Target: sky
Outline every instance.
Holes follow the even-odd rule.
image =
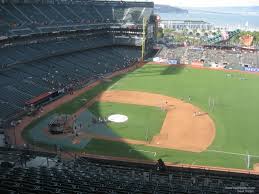
[[[227,7],[232,6],[230,7],[237,6],[259,6],[259,0],[152,0],[157,4],[165,4],[174,6],[179,7]]]

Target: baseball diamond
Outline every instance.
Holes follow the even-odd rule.
[[[238,72],[229,72],[187,67],[176,67],[150,63],[130,73],[113,77],[111,82],[102,82],[86,91],[79,94],[74,99],[70,98],[68,102],[58,107],[49,106],[50,110],[44,112],[51,111],[28,127],[23,131],[23,137],[29,142],[36,142],[40,145],[51,145],[58,139],[66,149],[74,149],[90,153],[114,156],[135,158],[139,156],[127,150],[144,150],[142,157],[153,160],[161,157],[168,162],[177,163],[214,166],[232,168],[247,169],[247,152],[251,157],[249,168],[253,169],[253,165],[259,162],[259,153],[256,146],[257,145],[258,131],[256,127],[257,119],[256,120],[257,110],[254,106],[258,101],[255,90],[259,87],[255,83],[259,79],[258,75]],[[74,137],[70,135],[64,135],[57,137],[46,138],[43,134],[41,140],[37,134],[41,133],[36,128],[44,129],[46,121],[54,113],[59,114],[63,113],[76,115],[78,123],[82,122],[83,126],[78,135],[78,143],[74,144]],[[121,123],[113,123],[106,120],[111,114],[120,114],[128,116],[128,121]],[[120,145],[127,141],[130,148],[124,148]],[[96,123],[92,123],[93,118],[102,119]],[[212,103],[207,103],[213,99],[214,109],[210,107]],[[246,81],[241,81],[239,77],[245,77]],[[88,100],[82,103],[81,98],[85,98]],[[155,152],[156,156],[148,153]],[[244,106],[252,108],[243,109]],[[232,77],[226,77],[230,73]],[[244,118],[247,122],[243,123]]]
[[[259,193],[259,53],[258,2],[254,0],[241,1],[235,0],[216,1],[196,0],[188,1],[144,0],[0,0],[0,193],[6,194],[48,194],[56,193],[69,194],[214,194]],[[173,7],[179,5],[191,5],[184,8]]]

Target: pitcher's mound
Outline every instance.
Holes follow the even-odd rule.
[[[117,123],[123,123],[127,121],[128,119],[128,117],[124,115],[118,114],[113,114],[115,115],[110,115],[108,118],[109,121]]]

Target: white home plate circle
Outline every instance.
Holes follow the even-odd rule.
[[[110,115],[108,118],[109,121],[117,123],[122,123],[127,121],[128,119],[128,117],[124,115],[118,114],[113,114],[115,115]]]

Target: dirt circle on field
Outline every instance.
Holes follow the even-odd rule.
[[[95,101],[106,102],[114,102],[121,103],[138,105],[151,106],[158,107],[167,112],[165,119],[161,128],[160,133],[153,137],[149,144],[151,146],[173,149],[196,152],[201,152],[206,150],[213,141],[215,137],[216,131],[215,126],[213,121],[208,114],[197,107],[191,104],[175,98],[158,94],[145,92],[133,91],[113,90],[109,90],[102,93],[96,97]]]

